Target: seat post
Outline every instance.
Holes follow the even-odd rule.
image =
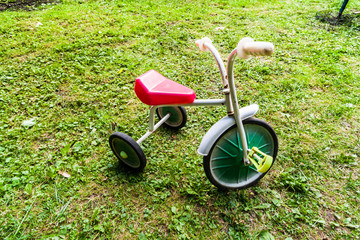
[[[149,129],[150,131],[154,131],[155,117],[155,112],[158,107],[159,106],[151,106],[150,110],[149,121]]]

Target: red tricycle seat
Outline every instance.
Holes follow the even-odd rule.
[[[135,92],[139,99],[144,103],[148,105],[156,105],[179,104],[183,104],[192,103],[196,96],[194,90],[190,89],[163,76],[155,70],[150,70],[136,79],[135,86]]]

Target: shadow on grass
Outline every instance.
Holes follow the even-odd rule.
[[[330,11],[322,11],[317,13],[316,12],[315,18],[320,21],[320,22],[329,24],[333,26],[339,26],[356,27],[357,30],[360,30],[360,13],[343,14],[339,19],[337,15]]]
[[[20,10],[31,11],[35,9],[36,9],[36,7],[41,5],[42,4],[57,4],[61,1],[57,0],[16,0],[8,1],[10,0],[4,1],[5,0],[0,0],[0,12],[3,11],[9,10],[12,11],[16,11]]]

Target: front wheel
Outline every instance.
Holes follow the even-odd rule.
[[[218,138],[207,156],[204,155],[203,164],[206,175],[213,185],[221,189],[241,189],[249,187],[258,182],[267,172],[263,173],[258,172],[253,165],[244,166],[243,151],[240,137],[237,130],[236,124],[235,124],[228,129]],[[250,118],[243,121],[244,128],[246,133],[247,144],[249,149],[256,147],[261,151],[273,157],[273,161],[274,163],[278,150],[278,140],[275,132],[269,124],[261,120],[254,118]]]

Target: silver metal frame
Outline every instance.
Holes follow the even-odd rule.
[[[155,122],[155,115],[156,109],[161,108],[159,107],[180,106],[213,106],[226,105],[227,103],[226,99],[197,99],[199,100],[194,100],[194,102],[187,104],[163,105],[159,105],[151,106],[150,110],[149,123],[149,128],[148,132],[143,135],[137,142],[139,144],[142,142],[154,132],[159,127],[172,115],[169,113],[162,118],[156,125]]]
[[[242,123],[239,108],[234,80],[233,75],[233,67],[235,58],[237,55],[237,51],[235,48],[230,54],[228,60],[227,68],[226,69],[222,59],[219,53],[215,47],[210,42],[205,42],[204,45],[213,55],[217,63],[222,78],[224,99],[197,99],[193,102],[188,104],[160,105],[151,106],[150,110],[149,123],[149,130],[136,142],[139,144],[152,134],[158,128],[172,115],[169,113],[162,118],[159,122],[155,124],[155,115],[156,109],[161,107],[176,106],[214,106],[225,105],[227,109],[228,116],[233,117],[237,126],[238,133],[239,133],[242,144],[242,148],[248,150],[243,152],[243,157],[245,166],[251,164],[247,157],[249,150],[247,144],[245,131]]]
[[[227,69],[228,75],[229,85],[230,91],[231,101],[233,105],[234,113],[234,117],[237,127],[238,133],[239,133],[242,144],[242,148],[247,150],[248,151],[243,151],[243,156],[245,166],[250,164],[250,162],[247,157],[249,150],[247,144],[245,131],[241,120],[241,117],[237,98],[235,85],[233,75],[233,67],[235,58],[237,54],[237,50],[235,49],[234,49],[229,56],[228,61]]]

